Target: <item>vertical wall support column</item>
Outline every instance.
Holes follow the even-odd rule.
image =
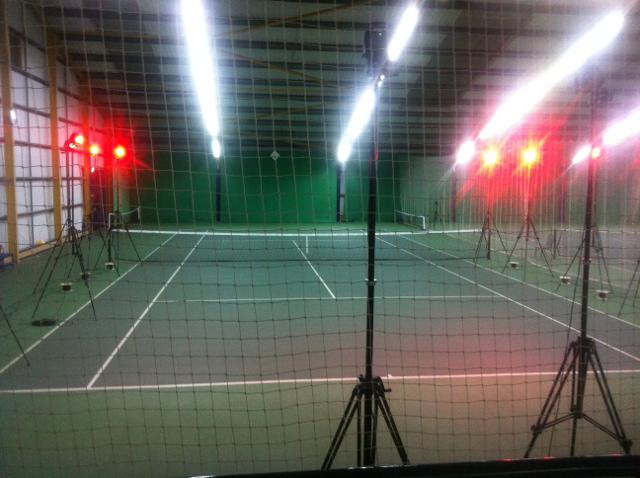
[[[51,151],[53,209],[54,235],[59,241],[62,241],[62,217],[61,194],[62,190],[61,179],[59,135],[58,96],[57,69],[57,37],[49,30],[47,34],[47,65],[49,85],[49,107]]]
[[[2,109],[5,165],[4,170],[4,182],[7,205],[7,218],[8,252],[12,254],[15,262],[19,261],[18,226],[16,185],[14,144],[13,125],[10,118],[10,113],[13,107],[12,97],[11,65],[9,35],[9,26],[6,14],[6,4],[3,0],[0,4],[0,33],[1,37],[0,46],[0,76],[2,84],[1,92],[2,96]]]

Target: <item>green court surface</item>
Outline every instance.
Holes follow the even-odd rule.
[[[336,230],[296,231],[266,227],[259,230],[143,230],[136,228],[83,238],[82,246],[94,269],[88,287],[78,279],[69,293],[58,288],[69,268],[75,277],[79,269],[63,246],[44,251],[1,273],[5,308],[18,340],[4,333],[0,364],[0,427],[4,476],[18,476],[11,470],[28,470],[32,477],[57,469],[61,476],[94,476],[135,475],[184,476],[199,474],[209,464],[218,474],[318,468],[351,394],[365,366],[366,236],[362,226]],[[421,230],[380,225],[376,238],[376,272],[373,370],[392,391],[387,397],[411,461],[420,462],[521,458],[569,342],[577,337],[581,318],[573,296],[580,293],[575,276],[568,285],[559,284],[573,257],[547,251],[548,268],[539,248],[526,239],[513,255],[518,268],[506,267],[507,251],[493,250],[489,260],[479,230]],[[589,327],[628,438],[637,442],[640,419],[635,403],[640,392],[640,332],[632,296],[620,307],[634,270],[610,266],[614,288],[606,300],[590,300]],[[577,446],[580,454],[619,453],[619,444],[601,431],[581,421]],[[533,455],[566,455],[570,437],[569,424],[541,434]],[[588,413],[608,426],[607,413],[594,380],[589,380],[585,394]],[[382,423],[378,433],[379,457],[386,463],[398,463],[395,447]],[[350,466],[356,451],[354,426],[336,458],[335,466]],[[33,288],[39,272],[45,279],[53,262],[54,270],[44,293]],[[31,322],[53,318],[53,325],[35,327]],[[111,254],[113,271],[101,266]],[[560,414],[568,412],[568,400],[561,400]],[[505,234],[507,248],[516,240]]]

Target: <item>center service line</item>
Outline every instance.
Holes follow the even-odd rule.
[[[295,240],[293,241],[292,241],[303,257],[324,286],[328,291],[333,299],[336,299],[336,297],[328,286],[314,267],[310,262],[305,254],[298,245]]]

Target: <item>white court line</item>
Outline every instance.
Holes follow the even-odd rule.
[[[295,240],[292,241],[303,257],[321,282],[328,291],[333,299],[337,298],[336,297],[317,271],[300,248]]]
[[[85,308],[93,302],[89,300],[51,330],[25,350],[25,355],[27,354],[39,345],[52,334],[58,330]],[[124,277],[141,264],[138,262],[123,274],[121,275],[101,291],[93,297],[93,301],[97,299]],[[14,364],[23,358],[23,355],[19,355],[0,370],[0,375],[2,374]],[[143,261],[145,260],[154,253],[167,242],[173,238],[172,236],[144,257]]]
[[[184,389],[207,388],[260,386],[269,385],[294,384],[340,383],[357,382],[357,377],[317,378],[268,380],[256,380],[225,382],[209,382],[193,383],[146,385],[105,386],[96,388],[84,387],[68,387],[33,389],[0,390],[0,395],[42,393],[98,392],[109,391],[175,390]],[[511,378],[556,376],[559,371],[550,371],[548,372],[513,372],[473,374],[458,374],[393,376],[389,374],[380,378],[386,381],[404,382],[409,381],[432,381],[470,379]],[[606,374],[640,374],[640,369],[619,369],[617,370],[606,370]],[[588,371],[588,375],[593,375],[593,371]]]
[[[162,234],[185,235],[224,236],[267,238],[292,237],[310,237],[314,238],[351,236],[368,236],[369,232],[365,230],[344,230],[338,233],[330,232],[315,232],[311,233],[291,232],[253,232],[231,231],[216,231],[174,230],[170,231],[154,230],[144,230],[135,230],[136,233],[143,234]],[[481,232],[481,229],[466,229],[451,231],[447,230],[437,231],[422,231],[418,232],[414,231],[376,231],[375,236],[395,236],[399,235],[406,236],[437,234],[448,234],[452,232],[459,233],[474,233]]]
[[[120,342],[118,344],[114,350],[91,380],[87,386],[87,389],[91,389],[100,376],[108,366],[118,353],[125,343],[133,333],[141,321],[145,317],[160,295],[165,291],[169,284],[177,274],[188,259],[195,250],[199,244],[204,238],[204,234],[201,237],[184,259],[165,283],[160,290],[148,305]]]
[[[474,266],[509,279],[513,281],[547,293],[555,297],[560,298],[566,301],[574,302],[575,301],[551,291],[546,290],[524,281],[510,276],[501,272],[493,270],[477,264],[465,259],[463,259],[443,251],[437,251],[441,253],[460,260],[469,264],[473,264]],[[594,312],[599,313],[630,326],[640,329],[640,325],[633,323],[611,314],[599,310],[589,305],[588,309]],[[599,283],[604,282],[600,279],[595,279],[591,276],[588,282],[595,282]],[[564,274],[566,273],[566,269],[561,270],[552,267],[554,272]],[[424,246],[425,245],[404,237],[403,238],[420,245]],[[493,251],[495,252],[506,255],[505,251],[498,250]]]
[[[211,299],[174,299],[158,300],[157,303],[248,303],[273,302],[327,300],[366,300],[367,296],[353,296],[349,297],[279,297],[249,298]],[[496,299],[496,295],[471,295],[467,296],[375,296],[374,298],[378,300],[426,300],[441,301],[454,300],[458,301],[463,300],[487,300]]]
[[[406,250],[387,242],[386,243],[421,260],[435,267],[453,275],[478,287],[490,292],[540,316],[548,319],[579,334],[581,331],[556,319],[522,303],[478,283],[473,281],[470,279],[434,263],[415,254],[410,251]],[[590,337],[595,341],[633,360],[640,362],[640,358],[612,345],[594,337]],[[456,257],[445,252],[443,253],[452,257]],[[530,285],[524,282],[520,281],[519,282],[525,285]],[[546,292],[543,289],[535,288],[541,291]],[[484,269],[493,272],[495,272],[488,269]],[[379,239],[383,242],[387,241]],[[470,262],[465,260],[464,260],[464,262]],[[505,277],[509,277],[502,274]],[[602,314],[606,316],[608,314]]]

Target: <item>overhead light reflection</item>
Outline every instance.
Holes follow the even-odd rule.
[[[605,132],[603,136],[603,143],[606,145],[615,145],[632,136],[640,133],[640,108],[635,110],[625,118],[609,127]]]
[[[216,80],[212,58],[214,58],[213,53],[209,47],[210,39],[213,35],[208,29],[205,23],[206,17],[205,12],[200,0],[182,0],[182,12],[193,79],[195,83],[197,94],[202,112],[205,126],[210,135],[214,138],[220,134],[220,123],[218,111]]]
[[[399,57],[407,43],[417,23],[419,16],[419,11],[416,5],[409,5],[402,16],[391,40],[388,46],[388,57],[391,62],[396,61]]]
[[[509,128],[518,124],[526,114],[530,112],[542,99],[550,89],[567,76],[577,70],[590,58],[599,52],[612,41],[622,28],[624,18],[621,12],[616,12],[607,16],[572,46],[546,71],[523,87],[512,94],[497,111],[480,133],[479,138],[484,139],[502,134]]]

